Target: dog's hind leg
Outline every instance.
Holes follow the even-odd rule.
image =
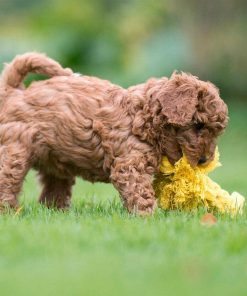
[[[70,177],[66,179],[62,179],[55,177],[55,176],[43,173],[39,173],[39,177],[40,181],[43,186],[43,188],[41,194],[39,198],[39,202],[46,205],[48,207],[54,207],[58,209],[65,209],[69,207],[70,205],[71,198],[72,192],[72,186],[73,186],[75,182],[75,178],[74,177]]]
[[[16,208],[18,204],[17,197],[21,190],[23,181],[27,173],[30,166],[30,157],[31,151],[29,151],[27,147],[18,142],[14,143],[9,143],[5,145],[4,144],[0,145],[0,212],[6,207]]]

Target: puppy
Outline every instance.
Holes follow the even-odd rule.
[[[217,138],[225,129],[228,119],[227,106],[220,97],[218,90],[212,83],[200,81],[197,77],[183,73],[174,73],[170,78],[150,79],[145,83],[125,89],[108,81],[93,77],[74,75],[70,69],[64,69],[56,62],[42,54],[36,53],[27,53],[17,57],[9,64],[5,66],[0,81],[0,206],[18,207],[17,197],[27,172],[32,168],[37,170],[43,187],[39,200],[41,203],[63,209],[70,205],[72,187],[77,176],[92,182],[111,182],[119,192],[124,205],[128,211],[143,214],[152,213],[156,205],[151,176],[158,170],[162,155],[166,155],[171,163],[175,163],[185,153],[192,166],[209,162],[213,158]],[[48,75],[50,79],[34,82],[26,89],[22,83],[24,78],[30,72]]]

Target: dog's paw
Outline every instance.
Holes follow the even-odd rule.
[[[1,203],[0,204],[0,215],[3,214],[14,214],[18,209],[18,205],[16,204],[13,205],[5,202]]]
[[[139,199],[132,209],[129,211],[131,212],[138,215],[143,216],[147,216],[152,215],[157,207],[157,203],[155,199],[145,199],[141,198],[143,199]]]

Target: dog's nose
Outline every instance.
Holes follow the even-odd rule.
[[[203,156],[199,159],[198,164],[203,164],[207,162],[207,158],[204,156]]]

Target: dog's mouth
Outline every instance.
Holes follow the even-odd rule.
[[[187,151],[185,148],[181,147],[180,149],[173,153],[164,153],[164,156],[166,156],[171,164],[173,165],[185,156],[192,168],[193,167],[198,167],[196,166],[202,167],[206,167],[214,158],[214,153],[211,155],[205,155],[203,154],[199,156],[194,153],[192,152],[194,151]]]
[[[203,167],[201,168],[208,166],[208,165],[214,158],[215,153],[214,153],[211,155],[203,155],[199,157],[194,157],[189,155],[185,153],[186,157],[188,160],[188,161],[192,167]]]

